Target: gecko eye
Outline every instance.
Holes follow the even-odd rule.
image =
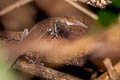
[[[57,32],[61,37],[65,37],[70,33],[67,31],[68,30],[62,27],[61,28],[57,27]]]
[[[58,33],[62,30],[58,27],[56,27],[55,30],[55,32],[59,32]]]

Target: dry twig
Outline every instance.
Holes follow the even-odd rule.
[[[34,0],[19,0],[19,1],[7,7],[0,11],[0,16],[2,16],[14,10],[15,9],[20,7],[24,5],[33,1]]]
[[[29,64],[23,61],[18,61],[17,64],[17,68],[22,71],[26,73],[28,73],[35,76],[44,78],[48,80],[48,79],[53,80],[83,80],[78,78],[77,78],[65,73],[60,72],[46,67],[39,65],[40,66],[33,64]]]
[[[72,1],[76,1],[84,3],[91,5],[95,7],[104,8],[111,3],[113,3],[109,0],[74,0]]]
[[[105,73],[96,80],[110,80],[108,79],[113,80],[120,80],[120,64],[119,62],[116,66],[115,64],[115,67],[113,67],[111,62],[109,58],[106,58],[103,62],[108,72],[108,73],[109,74]]]
[[[106,58],[103,62],[108,72],[108,74],[111,80],[119,80],[120,78],[118,74],[114,68],[113,67],[111,62],[109,58]]]
[[[65,1],[71,5],[84,13],[92,18],[92,19],[97,20],[98,20],[98,16],[90,11],[86,9],[80,5],[76,3],[71,0],[67,0]]]

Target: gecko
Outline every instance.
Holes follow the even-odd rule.
[[[40,52],[40,47],[42,46],[46,47],[47,46],[49,48],[51,44],[47,45],[43,44],[42,41],[47,40],[47,42],[51,43],[53,41],[58,41],[60,40],[65,41],[63,40],[72,41],[78,39],[85,35],[88,29],[88,27],[84,22],[83,20],[78,20],[74,18],[68,17],[52,17],[54,18],[49,18],[39,22],[40,23],[38,23],[28,32],[29,31],[25,29],[25,30],[22,37],[21,41],[16,45],[16,43],[13,47],[12,45],[13,50],[12,48],[10,56],[11,55],[13,54],[15,56],[11,56],[10,59],[8,59],[10,63],[10,67],[12,63],[12,67],[13,66],[17,60],[19,56],[28,51],[32,51],[35,52],[33,51],[37,52],[36,51],[41,53],[43,57],[41,57],[41,58],[45,57],[45,61],[50,61],[54,63],[55,62],[54,59],[55,59],[57,55],[58,56],[61,57],[61,55],[59,56],[59,54],[55,54],[54,58],[52,55],[53,54],[47,54],[50,53],[46,51],[45,53]],[[53,58],[53,59],[52,61],[52,56]],[[60,58],[58,61],[59,62]],[[46,56],[45,54],[46,52]],[[56,61],[57,63],[57,60]]]

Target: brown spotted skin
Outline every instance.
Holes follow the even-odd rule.
[[[13,63],[15,60],[19,55],[24,53],[28,51],[36,52],[40,52],[40,54],[44,57],[46,61],[50,61],[54,63],[58,56],[62,58],[65,55],[63,54],[58,53],[56,54],[52,54],[50,53],[49,55],[49,51],[46,51],[43,49],[45,48],[41,49],[40,49],[41,47],[47,47],[48,50],[50,48],[52,44],[47,45],[39,42],[41,42],[41,40],[48,40],[49,43],[49,40],[51,44],[51,40],[56,41],[61,40],[65,40],[69,41],[81,38],[86,33],[88,29],[88,27],[84,24],[83,20],[78,20],[74,18],[66,17],[53,17],[55,18],[51,18],[41,21],[33,27],[29,33],[29,35],[24,38],[23,41],[20,42],[19,45],[13,46],[17,48],[17,51],[12,50],[12,54],[14,54],[14,56],[10,57],[9,60]],[[50,30],[51,28],[51,32],[49,34],[45,34]],[[58,62],[63,62],[62,59],[59,59]],[[55,27],[56,25],[57,29],[55,31]],[[42,52],[43,51],[45,51],[45,52],[46,53]]]
[[[48,31],[48,29],[52,28],[50,29],[54,30],[55,25],[62,30],[59,32],[58,33],[59,37],[62,38],[69,40],[72,40],[80,38],[82,36],[87,32],[88,28],[81,19],[81,21],[80,21],[76,19],[68,17],[53,17],[55,18],[50,18],[42,21],[35,25],[30,32],[29,36],[25,38],[25,40],[28,39],[41,39],[44,35],[44,37],[48,37],[52,36],[51,37],[53,36],[51,35],[48,36],[44,34]]]

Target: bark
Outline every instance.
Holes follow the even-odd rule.
[[[72,1],[77,1],[87,4],[91,5],[95,7],[104,8],[111,3],[112,3],[111,0],[74,0]]]

